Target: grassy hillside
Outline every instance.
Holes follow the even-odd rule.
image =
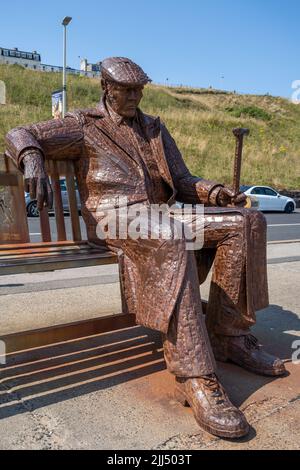
[[[242,95],[203,89],[179,88],[168,88],[150,85],[145,90],[141,107],[145,112],[155,115],[159,115],[166,124],[173,135],[189,167],[194,174],[204,177],[230,183],[232,179],[233,156],[235,144],[231,128],[241,126],[250,128],[251,134],[246,140],[242,170],[242,184],[266,184],[281,188],[300,189],[300,107],[284,99],[268,96]],[[7,89],[7,104],[0,107],[0,153],[4,148],[4,137],[6,132],[13,127],[51,118],[51,92],[59,88],[61,84],[61,74],[28,71],[18,66],[8,66],[0,65],[0,79],[5,82]],[[69,109],[89,107],[96,105],[99,100],[100,93],[99,80],[82,77],[68,76]]]

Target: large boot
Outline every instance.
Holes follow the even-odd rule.
[[[286,374],[286,370],[283,361],[277,357],[270,354],[263,350],[261,345],[258,344],[258,340],[251,334],[248,334],[240,336],[233,336],[217,335],[211,332],[210,335],[211,343],[216,360],[223,362],[231,362],[257,374],[268,376],[281,376]]]
[[[214,435],[221,437],[234,438],[238,438],[246,435],[249,430],[249,426],[243,413],[231,403],[224,389],[218,380],[215,374],[208,375],[196,378],[188,378],[176,377],[175,394],[175,399],[185,406],[191,406],[196,420],[201,428]]]

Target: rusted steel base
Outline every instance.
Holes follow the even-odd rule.
[[[7,354],[36,348],[90,336],[135,326],[135,316],[132,314],[117,314],[98,318],[51,327],[12,334],[0,336],[0,340],[5,341],[6,351]],[[201,301],[204,315],[206,311],[207,302]]]
[[[0,340],[4,341],[6,346],[6,353],[10,353],[44,346],[89,336],[130,327],[135,325],[135,316],[128,314],[117,314],[114,315],[67,324],[35,330],[0,336]]]

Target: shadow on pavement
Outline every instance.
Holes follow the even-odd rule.
[[[138,326],[122,330],[36,349],[26,352],[9,355],[6,366],[0,368],[1,375],[0,386],[0,419],[30,411],[62,401],[77,397],[150,375],[165,369],[160,333]],[[258,313],[254,332],[269,352],[274,353],[284,359],[289,359],[293,351],[290,345],[300,337],[288,332],[299,331],[299,318],[292,312],[273,305]],[[255,375],[231,364],[219,364],[219,376],[235,405],[240,406],[257,390],[276,379]],[[173,384],[173,377],[167,373],[163,375],[164,387],[172,392]]]
[[[151,374],[164,369],[165,365],[162,350],[160,334],[140,327],[135,327],[127,329],[37,349],[25,353],[9,354],[6,366],[1,368],[0,395],[0,419],[13,415],[29,411],[55,403],[110,387]],[[32,352],[35,356],[32,361]]]
[[[299,318],[296,314],[277,305],[270,305],[269,307],[257,313],[257,323],[252,329],[253,334],[259,339],[259,341],[264,347],[266,351],[279,357],[286,363],[291,361],[291,357],[294,350],[292,348],[293,342],[300,339],[294,332],[300,331],[300,322]],[[277,380],[281,380],[281,378],[261,376],[247,371],[235,365],[218,363],[219,369],[219,376],[226,389],[229,393],[230,397],[235,405],[240,407],[252,394],[266,385]]]

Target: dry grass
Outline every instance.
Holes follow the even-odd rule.
[[[242,184],[265,184],[281,188],[300,189],[300,107],[284,99],[270,96],[240,95],[232,93],[223,93],[212,90],[181,88],[168,88],[152,85],[145,89],[144,98],[141,106],[144,111],[154,115],[159,115],[166,124],[174,137],[189,167],[194,174],[228,183],[232,181],[234,148],[235,144],[232,132],[233,127],[249,127],[251,132],[245,143],[242,170]],[[51,118],[51,92],[60,87],[61,79],[59,74],[34,72],[25,70],[17,66],[0,66],[0,79],[7,84],[7,105],[0,107],[0,151],[4,150],[4,136],[9,129],[16,126]],[[70,109],[95,106],[99,99],[99,80],[69,76],[68,80]]]

